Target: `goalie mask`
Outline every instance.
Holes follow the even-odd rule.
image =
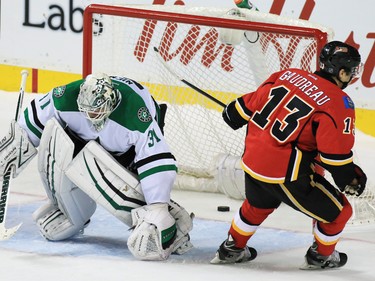
[[[320,69],[325,72],[339,79],[339,73],[342,68],[351,75],[351,79],[360,75],[361,69],[361,58],[359,53],[357,49],[345,43],[338,41],[333,41],[326,44],[323,48],[320,54],[319,61],[320,59]],[[343,83],[345,87],[351,81]]]
[[[108,117],[113,111],[116,107],[120,101],[121,97],[120,92],[116,89],[114,87],[111,80],[108,75],[100,73],[101,74],[92,74],[87,76],[85,80],[81,85],[80,90],[77,101],[78,107],[81,112],[85,113],[87,118],[91,121],[95,129],[99,131],[103,128],[106,121]]]

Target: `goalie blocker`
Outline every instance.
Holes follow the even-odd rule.
[[[49,202],[33,214],[43,236],[50,240],[60,240],[68,238],[80,232],[86,225],[96,208],[96,204],[100,205],[133,230],[128,240],[128,248],[136,258],[147,260],[162,260],[168,258],[171,253],[182,254],[193,247],[188,236],[193,226],[192,221],[193,215],[189,215],[185,209],[174,202],[146,205],[139,181],[136,176],[119,164],[107,151],[94,141],[88,142],[82,150],[73,158],[74,144],[54,118],[47,123],[41,140],[39,168],[44,176],[43,182],[49,198]]]
[[[10,191],[9,188],[11,179],[17,177],[28,164],[34,158],[37,153],[37,150],[29,140],[27,134],[18,124],[14,119],[11,122],[9,133],[0,140],[0,184],[1,188],[0,209],[0,240],[4,240],[8,239],[14,235],[22,223],[18,224],[18,225],[8,229],[5,226],[5,222],[7,211],[8,196]]]
[[[18,124],[15,120],[12,119],[9,132],[0,142],[0,177],[3,177],[9,169],[13,168],[13,178],[17,177],[33,158],[37,154],[37,150],[29,140],[27,134]]]

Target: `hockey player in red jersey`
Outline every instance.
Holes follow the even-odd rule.
[[[296,210],[305,214],[313,219],[314,242],[305,255],[305,263],[302,269],[342,267],[347,261],[347,254],[336,251],[335,247],[346,224],[352,214],[352,208],[344,193],[359,196],[365,188],[367,179],[362,169],[353,163],[353,156],[355,113],[353,102],[347,94],[342,91],[359,72],[360,64],[360,55],[354,47],[338,41],[334,41],[325,45],[320,54],[320,69],[313,74],[299,69],[287,69],[273,74],[254,92],[246,94],[228,104],[223,111],[223,117],[226,123],[235,130],[247,124],[247,135],[245,141],[245,149],[242,159],[242,166],[245,172],[245,186],[246,198],[232,221],[228,234],[228,239],[221,244],[212,263],[235,263],[253,260],[257,253],[255,249],[246,245],[248,241],[262,222],[283,202]],[[331,184],[319,173],[315,172],[316,162],[330,172],[338,189]]]

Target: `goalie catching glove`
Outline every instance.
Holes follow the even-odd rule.
[[[176,238],[177,230],[175,221],[169,212],[167,203],[156,203],[132,210],[132,216],[134,229],[127,242],[130,252],[137,258],[144,260],[164,260],[169,257],[173,250],[172,245]]]
[[[145,206],[132,210],[133,230],[127,241],[128,247],[133,256],[141,260],[166,260],[172,253],[183,254],[193,247],[189,240],[189,232],[193,228],[192,220],[193,214],[189,216],[185,209],[181,207],[176,203],[172,201],[170,205],[166,203],[157,203]]]
[[[21,172],[33,158],[37,153],[37,151],[31,142],[29,141],[28,136],[24,129],[22,129],[16,121],[12,120],[9,133],[1,140],[0,145],[0,177],[2,178],[6,172],[10,167],[14,167],[13,170],[13,177],[18,176]]]

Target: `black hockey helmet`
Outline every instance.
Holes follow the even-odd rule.
[[[357,49],[352,46],[342,42],[338,41],[333,41],[326,44],[323,48],[320,54],[320,70],[329,74],[333,76],[337,77],[340,70],[343,69],[347,72],[351,73],[353,77],[358,75],[360,71],[361,58],[359,53]]]

